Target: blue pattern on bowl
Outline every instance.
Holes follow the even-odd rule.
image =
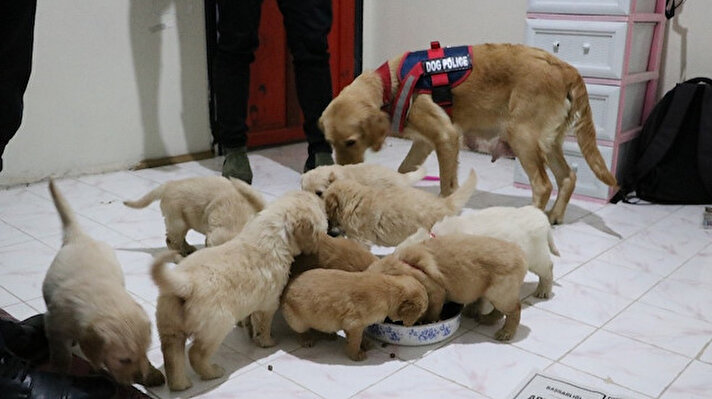
[[[430,345],[442,341],[450,337],[459,327],[461,319],[461,315],[460,313],[449,319],[434,323],[409,327],[387,323],[379,323],[368,326],[365,331],[369,335],[374,338],[387,343],[409,346]]]

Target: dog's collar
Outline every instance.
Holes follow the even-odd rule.
[[[383,103],[381,109],[385,111],[392,116],[393,112],[391,107],[393,99],[392,98],[392,84],[390,68],[388,62],[385,62],[375,71],[382,81],[383,87],[382,99]]]

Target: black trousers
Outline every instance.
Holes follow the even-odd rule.
[[[212,71],[215,120],[215,138],[222,147],[239,147],[246,145],[248,128],[246,123],[250,73],[250,64],[255,60],[254,53],[259,46],[258,31],[262,0],[217,0],[218,18],[217,26],[218,40]],[[332,11],[331,0],[277,0],[283,17],[287,38],[287,43],[293,58],[297,95],[304,119],[303,127],[309,146],[309,153],[322,152],[332,152],[317,124],[318,119],[332,98],[332,90],[327,37],[332,26]]]
[[[35,15],[36,11],[36,0],[0,0],[0,172],[2,168],[2,155],[7,144],[20,127],[23,109],[23,96],[27,86],[31,70]]]

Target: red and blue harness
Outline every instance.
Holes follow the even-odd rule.
[[[392,91],[390,69],[387,61],[375,71],[380,76],[384,86],[383,95],[383,109],[391,115],[391,130],[395,132],[401,132],[404,127],[414,92],[431,94],[434,102],[439,105],[450,115],[452,110],[452,88],[457,86],[467,78],[472,70],[472,46],[462,46],[441,48],[439,42],[433,41],[430,49],[406,53],[402,59],[397,72],[400,87],[394,98],[390,98]]]

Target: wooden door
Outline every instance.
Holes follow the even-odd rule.
[[[286,41],[286,35],[282,22],[282,17],[275,0],[264,0],[259,34],[260,46],[256,53],[256,59],[251,68],[251,81],[247,123],[250,128],[248,136],[248,148],[304,140],[301,111],[297,100],[291,59]],[[329,39],[330,59],[333,91],[335,95],[354,79],[355,0],[333,0],[333,11],[334,19]]]

